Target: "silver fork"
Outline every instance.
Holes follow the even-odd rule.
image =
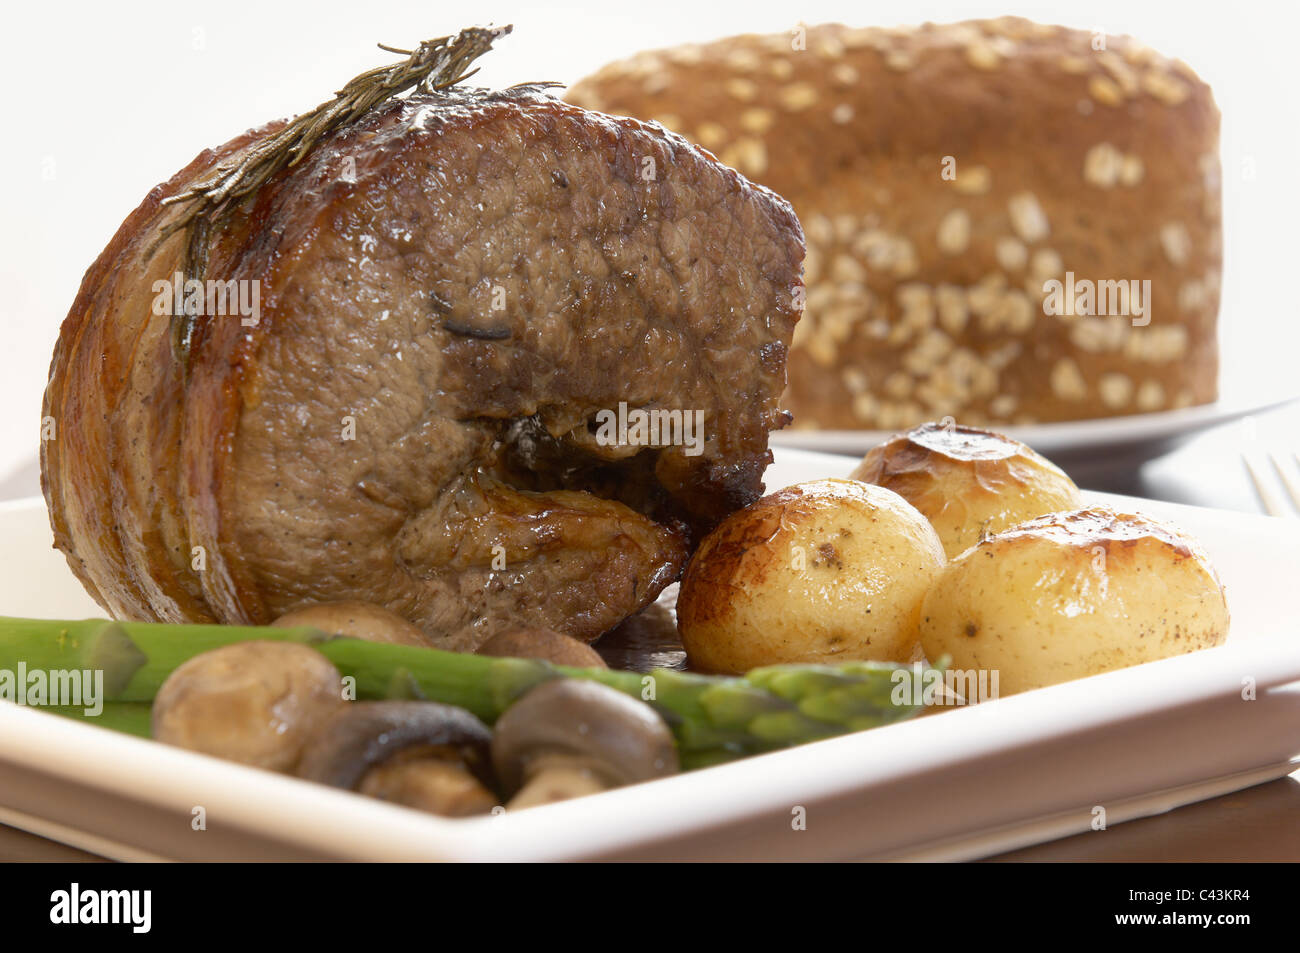
[[[1262,505],[1267,513],[1274,516],[1300,517],[1300,453],[1292,452],[1289,461],[1285,453],[1269,452],[1267,458],[1276,476],[1276,481],[1269,478],[1269,470],[1260,457],[1243,454],[1243,460]],[[1276,485],[1279,481],[1284,490],[1284,494],[1276,492]]]

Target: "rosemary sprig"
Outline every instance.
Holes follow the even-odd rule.
[[[493,42],[513,29],[508,25],[496,28],[468,28],[455,35],[424,41],[411,51],[378,44],[383,50],[408,56],[405,62],[370,70],[353,78],[330,100],[297,117],[242,155],[237,161],[219,164],[208,176],[185,191],[163,199],[161,205],[191,204],[158,233],[149,250],[150,255],[165,240],[182,229],[186,232],[183,278],[203,280],[207,271],[210,237],[219,230],[235,207],[283,169],[296,165],[322,137],[359,119],[390,98],[417,87],[422,93],[448,89],[478,72],[469,66],[492,47]],[[172,349],[177,359],[186,364],[195,316],[184,314],[172,316]]]

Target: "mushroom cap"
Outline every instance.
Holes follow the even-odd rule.
[[[606,664],[600,655],[588,644],[550,629],[533,627],[515,627],[500,632],[485,641],[477,650],[477,654],[500,657],[512,657],[543,660],[554,664],[584,668],[607,668]]]
[[[536,686],[517,701],[497,720],[492,745],[492,761],[505,793],[514,794],[528,779],[530,765],[539,762],[554,763],[557,756],[578,760],[614,787],[676,773],[680,767],[674,738],[666,723],[650,706],[606,685],[582,679],[553,679]]]
[[[402,752],[415,746],[451,748],[479,778],[490,785],[490,758],[491,730],[472,713],[454,706],[422,701],[379,701],[349,703],[314,734],[303,752],[297,773],[302,778],[349,790],[357,790],[370,770]]]
[[[339,635],[376,642],[424,647],[437,647],[437,643],[422,630],[401,616],[377,604],[356,600],[319,603],[294,610],[279,617],[271,625],[278,627],[312,626],[332,635]]]
[[[289,642],[251,641],[225,646],[193,657],[173,671],[156,694],[152,712],[153,738],[169,744],[261,768],[292,772],[312,734],[344,705],[341,674],[327,658],[308,646]]]

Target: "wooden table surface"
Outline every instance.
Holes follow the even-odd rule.
[[[1219,861],[1300,861],[1300,774],[1299,770],[1286,778],[1158,815],[992,857],[990,861]],[[1258,453],[1272,449],[1290,454],[1300,450],[1300,404],[1293,404],[1246,422],[1237,422],[1214,429],[1167,456],[1103,480],[1091,479],[1086,488],[1254,513],[1262,510],[1241,458],[1244,452]],[[98,861],[102,858],[0,824],[0,861]],[[19,474],[0,495],[28,495],[31,476]],[[1279,517],[1278,532],[1296,532],[1300,527],[1295,518]]]

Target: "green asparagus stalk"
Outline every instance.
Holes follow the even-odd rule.
[[[98,714],[89,714],[86,708],[73,706],[44,706],[42,711],[59,715],[102,728],[143,738],[152,738],[152,705],[147,702],[105,702]]]
[[[99,620],[57,621],[0,617],[0,670],[15,670],[21,662],[30,670],[98,670],[104,672],[105,724],[141,734],[143,703],[150,703],[170,673],[191,657],[222,646],[249,640],[281,640],[309,644],[330,659],[344,676],[354,680],[358,699],[417,697],[467,708],[490,725],[530,687],[556,676],[598,681],[653,705],[673,727],[685,766],[699,766],[907,719],[922,708],[917,692],[899,702],[895,697],[900,671],[914,672],[910,667],[874,662],[852,662],[839,665],[785,665],[756,669],[742,677],[711,676],[667,670],[646,673],[565,667],[534,660],[490,657],[330,636],[315,628],[140,623]]]

